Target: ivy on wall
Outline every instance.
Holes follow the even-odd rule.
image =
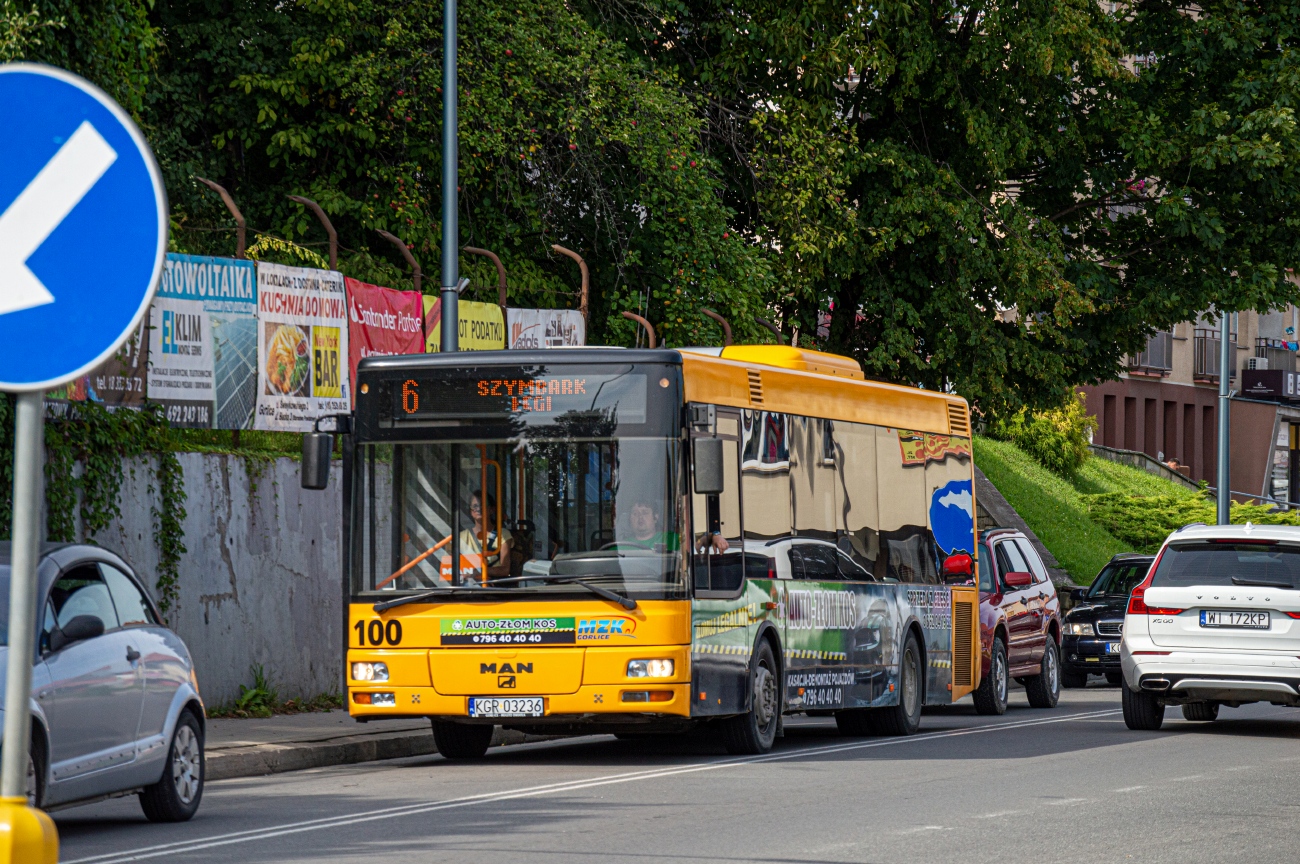
[[[146,458],[152,474],[148,490],[157,502],[152,508],[153,536],[160,558],[155,586],[159,609],[165,617],[177,604],[179,563],[186,550],[182,540],[186,498],[180,464],[170,443],[169,428],[160,406],[150,404],[141,410],[110,411],[94,402],[70,403],[62,417],[48,417],[45,427],[45,463],[46,539],[56,542],[76,541],[78,518],[84,536],[89,542],[120,515],[119,500],[126,459]],[[0,397],[0,538],[8,539],[12,517],[14,402],[10,395]]]

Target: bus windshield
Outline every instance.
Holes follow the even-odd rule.
[[[561,429],[532,428],[526,436],[498,439],[359,444],[353,461],[350,571],[354,593],[384,596],[442,588],[480,589],[485,600],[514,596],[576,592],[571,577],[642,600],[686,597],[681,532],[684,523],[678,491],[679,441],[661,437],[587,437],[560,435]],[[457,591],[456,600],[472,599],[472,592]]]

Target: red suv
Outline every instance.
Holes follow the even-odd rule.
[[[972,694],[977,711],[982,714],[1002,714],[1006,711],[1009,679],[1013,678],[1025,687],[1031,707],[1051,708],[1056,706],[1061,688],[1060,641],[1061,636],[1060,605],[1056,590],[1039,556],[1023,533],[1009,528],[993,528],[982,532],[979,568],[980,614],[983,672],[980,687]]]

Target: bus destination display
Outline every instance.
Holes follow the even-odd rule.
[[[474,420],[508,419],[528,423],[548,423],[566,416],[595,416],[621,422],[644,423],[646,418],[647,376],[640,373],[616,371],[587,374],[566,369],[562,371],[485,369],[459,370],[457,374],[425,375],[387,382],[391,392],[390,415],[394,425],[417,425],[455,419]]]

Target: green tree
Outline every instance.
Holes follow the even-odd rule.
[[[697,309],[715,305],[745,332],[760,306],[769,272],[759,251],[736,234],[721,196],[715,163],[700,147],[701,113],[669,71],[656,71],[557,1],[517,5],[501,0],[469,0],[460,11],[461,242],[497,251],[508,266],[514,305],[577,305],[578,268],[549,249],[552,243],[575,249],[588,261],[592,273],[591,340],[633,341],[634,330],[618,311],[644,309],[671,343],[717,339],[716,328]],[[397,5],[361,0],[238,0],[175,0],[154,10],[164,42],[157,90],[148,108],[173,200],[176,243],[188,251],[229,251],[228,219],[216,198],[191,177],[208,176],[229,188],[252,226],[304,243],[320,240],[315,218],[284,196],[298,193],[318,200],[339,229],[346,273],[392,285],[405,283],[404,264],[374,229],[388,229],[406,241],[429,274],[438,273],[441,137],[441,2],[422,0]],[[484,260],[463,255],[461,264],[484,299],[495,298],[495,272]]]
[[[1168,2],[1141,2],[1110,13],[1094,0],[1032,0],[1018,3],[812,0],[801,4],[768,0],[589,0],[584,12],[685,82],[706,112],[705,142],[720,164],[745,233],[766,250],[779,287],[771,297],[789,331],[860,358],[871,375],[938,388],[950,386],[994,412],[1024,404],[1061,405],[1073,385],[1113,376],[1123,355],[1140,347],[1148,334],[1209,306],[1264,308],[1296,296],[1284,270],[1300,257],[1300,185],[1293,111],[1300,94],[1296,65],[1295,2],[1203,3],[1193,12]]]

